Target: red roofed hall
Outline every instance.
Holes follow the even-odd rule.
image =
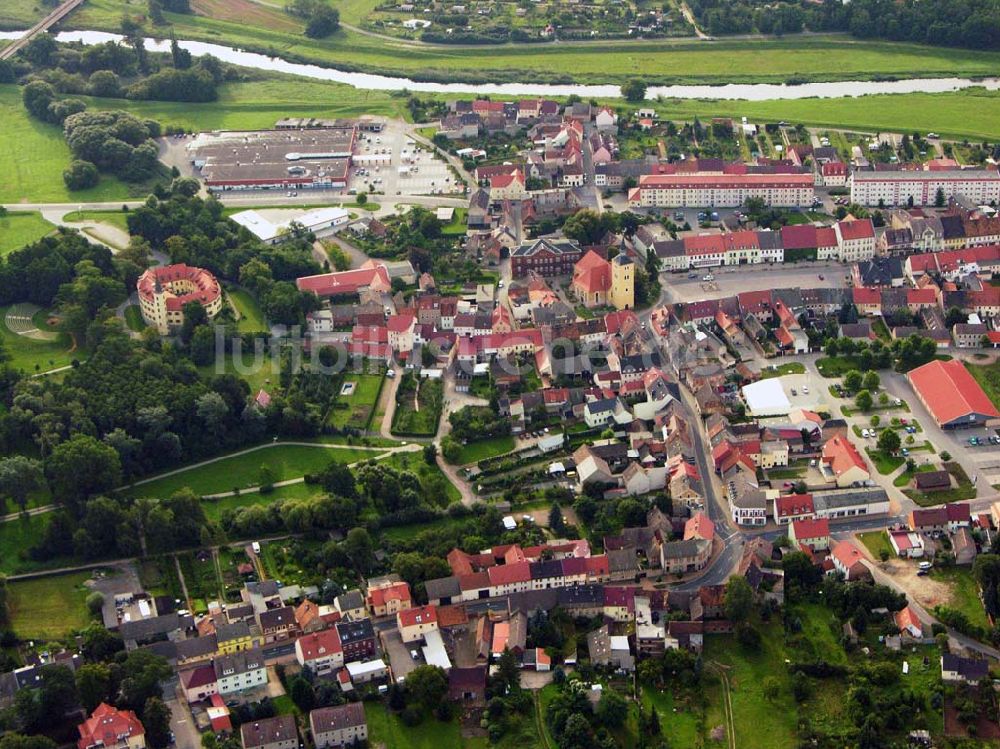
[[[930,362],[909,372],[907,376],[917,396],[937,422],[940,427],[947,429],[966,427],[982,427],[992,420],[1000,418],[1000,412],[960,360]]]

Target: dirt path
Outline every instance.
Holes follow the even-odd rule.
[[[193,603],[188,591],[185,578],[182,571],[177,554],[173,556],[174,563],[185,602],[189,611],[194,611]]]
[[[717,673],[723,686],[724,706],[724,712],[726,723],[727,745],[730,749],[737,749],[737,744],[735,734],[735,725],[734,721],[731,697],[730,685],[726,666],[717,662],[712,662],[710,665]]]

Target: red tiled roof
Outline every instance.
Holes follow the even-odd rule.
[[[379,607],[390,601],[411,601],[411,596],[409,585],[405,582],[400,582],[389,586],[369,591],[368,597],[371,605]]]
[[[525,561],[511,563],[492,567],[487,571],[490,586],[508,585],[518,583],[527,582],[531,580],[530,569],[530,563]]]
[[[812,494],[792,494],[779,496],[775,500],[775,509],[778,517],[786,517],[810,514],[814,512],[814,504]]]
[[[145,735],[145,730],[142,724],[134,712],[127,710],[119,710],[107,704],[102,702],[93,712],[89,718],[78,726],[80,737],[77,743],[79,749],[84,749],[98,745],[102,745],[106,747],[115,747],[121,743],[121,737]]]
[[[420,624],[428,624],[437,622],[437,610],[435,606],[430,605],[412,608],[401,611],[397,613],[397,622],[399,627],[408,627]]]
[[[874,238],[874,229],[871,219],[858,219],[856,220],[847,220],[838,222],[837,227],[839,228],[840,236],[845,240],[856,240],[861,239]]]
[[[325,657],[342,651],[342,646],[338,630],[334,627],[299,637],[298,644],[301,649],[304,661],[309,661]]]
[[[829,521],[825,518],[817,518],[813,519],[803,519],[791,521],[794,535],[797,542],[802,542],[808,539],[825,538],[829,538]]]
[[[296,280],[296,284],[299,290],[311,292],[319,296],[348,295],[357,293],[361,288],[370,287],[386,290],[391,289],[391,283],[385,265],[380,264],[375,267],[362,268],[340,272],[301,277]]]
[[[868,472],[866,463],[854,444],[844,437],[838,435],[824,443],[822,454],[824,462],[828,463],[836,477],[855,466]]]
[[[959,359],[945,362],[935,360],[913,370],[908,375],[911,383],[939,424],[944,424],[968,417],[971,414],[981,414],[993,418],[1000,418],[1000,412]]]
[[[853,301],[855,305],[881,305],[881,294],[879,289],[864,287],[855,287],[852,292]]]

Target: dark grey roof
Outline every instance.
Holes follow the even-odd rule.
[[[596,584],[588,584],[561,588],[557,589],[558,605],[562,607],[591,607],[597,605],[603,605],[604,595],[603,586]]]
[[[425,581],[425,588],[428,600],[442,599],[461,595],[461,589],[458,576],[452,576]]]
[[[242,724],[241,729],[242,746],[246,749],[253,749],[280,742],[286,742],[298,739],[295,719],[293,715],[281,715],[257,721],[252,721]]]
[[[989,675],[989,663],[984,659],[973,659],[963,657],[949,653],[946,653],[941,656],[943,670],[959,672],[967,681],[977,681]]]
[[[203,657],[210,655],[218,649],[218,638],[216,633],[208,636],[185,639],[175,643],[175,656],[178,660],[182,660],[186,661]],[[249,636],[249,629],[247,633]]]
[[[354,589],[346,592],[341,595],[336,597],[335,604],[340,611],[350,610],[360,608],[364,606],[364,598],[359,589]]]
[[[189,616],[181,616],[176,613],[153,617],[136,621],[122,622],[119,628],[120,633],[124,641],[141,641],[169,633],[179,629],[185,629],[193,626],[193,619]]]
[[[341,730],[352,727],[366,725],[364,705],[358,701],[338,706],[321,708],[311,711],[309,717],[311,727],[314,735]]]
[[[898,257],[879,257],[871,260],[859,261],[858,266],[859,275],[863,286],[881,286],[890,285],[894,279],[900,279],[904,277],[902,259]]]
[[[538,580],[558,577],[562,577],[562,565],[560,560],[546,560],[545,561],[531,562],[529,565],[530,574],[532,580]]]
[[[691,557],[696,555],[698,551],[698,543],[697,539],[686,539],[688,540],[675,541],[669,542],[663,545],[662,550],[663,556],[668,559],[677,559]]]
[[[374,639],[375,635],[373,626],[370,619],[364,619],[351,622],[343,621],[336,623],[336,627],[340,636],[341,642],[345,645],[369,639]]]
[[[219,643],[238,639],[242,639],[250,636],[250,631],[249,624],[244,621],[238,621],[227,624],[217,625],[215,635]]]
[[[888,496],[884,489],[878,488],[861,488],[830,491],[813,492],[814,509],[819,513],[826,510],[835,509],[863,504],[874,504],[888,501]]]
[[[280,608],[267,610],[261,613],[259,617],[260,626],[264,630],[293,626],[295,624],[294,609],[288,606]]]
[[[556,255],[580,253],[581,249],[579,245],[570,240],[552,240],[542,238],[522,243],[511,255],[520,257],[531,256],[541,251],[548,251]]]
[[[629,548],[613,550],[607,552],[609,571],[613,573],[618,572],[633,571],[637,572],[639,569],[638,561],[634,550]]]
[[[217,678],[259,670],[265,667],[263,651],[259,648],[253,648],[248,650],[222,655],[216,658],[213,665]]]

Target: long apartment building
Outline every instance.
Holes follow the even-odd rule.
[[[986,169],[909,170],[877,171],[855,171],[850,178],[852,202],[864,205],[883,205],[887,206],[908,205],[912,197],[913,206],[934,205],[939,189],[943,191],[945,199],[960,198],[982,205],[1000,201],[1000,173],[996,168]]]
[[[786,174],[758,173],[726,174],[684,173],[680,174],[655,174],[640,177],[639,185],[629,193],[629,207],[739,207],[749,198],[761,198],[768,206],[785,207],[810,206],[815,198],[813,175],[809,174],[790,173]]]

